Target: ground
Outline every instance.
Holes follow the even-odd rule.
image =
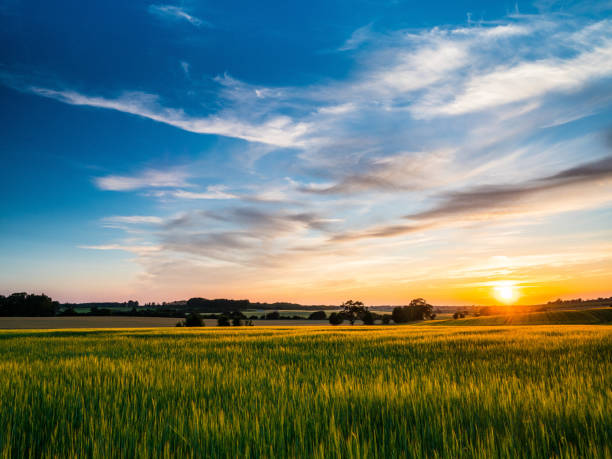
[[[411,325],[363,327],[258,327],[238,328],[27,331],[0,331],[0,424],[0,457],[110,457],[406,457],[610,457],[612,440],[612,325],[482,326],[478,327]]]

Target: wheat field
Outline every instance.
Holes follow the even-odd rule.
[[[364,457],[612,457],[612,325],[491,327],[397,326],[312,327],[35,331],[2,331],[0,340],[0,457]]]

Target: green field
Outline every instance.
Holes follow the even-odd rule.
[[[571,326],[474,327],[410,326],[317,328],[313,327],[280,328],[54,331],[2,331],[0,339],[0,457],[386,457],[612,457],[612,325]]]
[[[539,312],[522,313],[475,317],[470,317],[462,319],[449,319],[435,322],[436,325],[468,326],[479,325],[491,326],[494,325],[542,325],[565,324],[603,324],[612,322],[612,308],[598,308],[594,309],[570,310],[554,310]]]

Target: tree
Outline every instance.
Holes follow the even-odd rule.
[[[382,317],[382,322],[384,325],[388,325],[390,323],[392,316],[388,314],[384,314]]]
[[[326,320],[327,318],[325,311],[317,311],[312,313],[311,313],[308,318],[310,320]]]
[[[235,326],[242,326],[242,321],[240,317],[234,317],[232,320],[232,325]]]
[[[219,316],[217,320],[217,325],[220,326],[230,326],[230,323],[229,318],[223,315],[221,316]]]
[[[197,313],[193,312],[192,312],[188,314],[187,315],[183,323],[183,326],[188,327],[200,327],[205,326],[203,319]]]
[[[392,317],[393,321],[397,323],[403,323],[420,320],[424,320],[426,318],[431,319],[433,312],[433,306],[429,304],[422,298],[418,298],[411,301],[408,306],[399,307],[393,308]]]
[[[343,323],[344,319],[343,315],[340,313],[332,312],[329,317],[329,321],[331,325],[339,325]]]
[[[367,310],[363,313],[362,318],[364,325],[374,325],[376,317],[371,311]]]
[[[0,298],[0,316],[54,316],[59,308],[59,303],[53,300],[45,294],[38,295],[22,292],[20,293],[14,293],[7,297]]]
[[[367,309],[361,301],[348,300],[344,302],[341,306],[342,310],[342,315],[353,325],[356,320],[362,318],[367,311]]]

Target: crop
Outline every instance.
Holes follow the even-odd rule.
[[[588,326],[454,327],[411,326],[243,328],[93,330],[79,331],[0,331],[0,457],[472,457],[612,457],[612,325]]]

